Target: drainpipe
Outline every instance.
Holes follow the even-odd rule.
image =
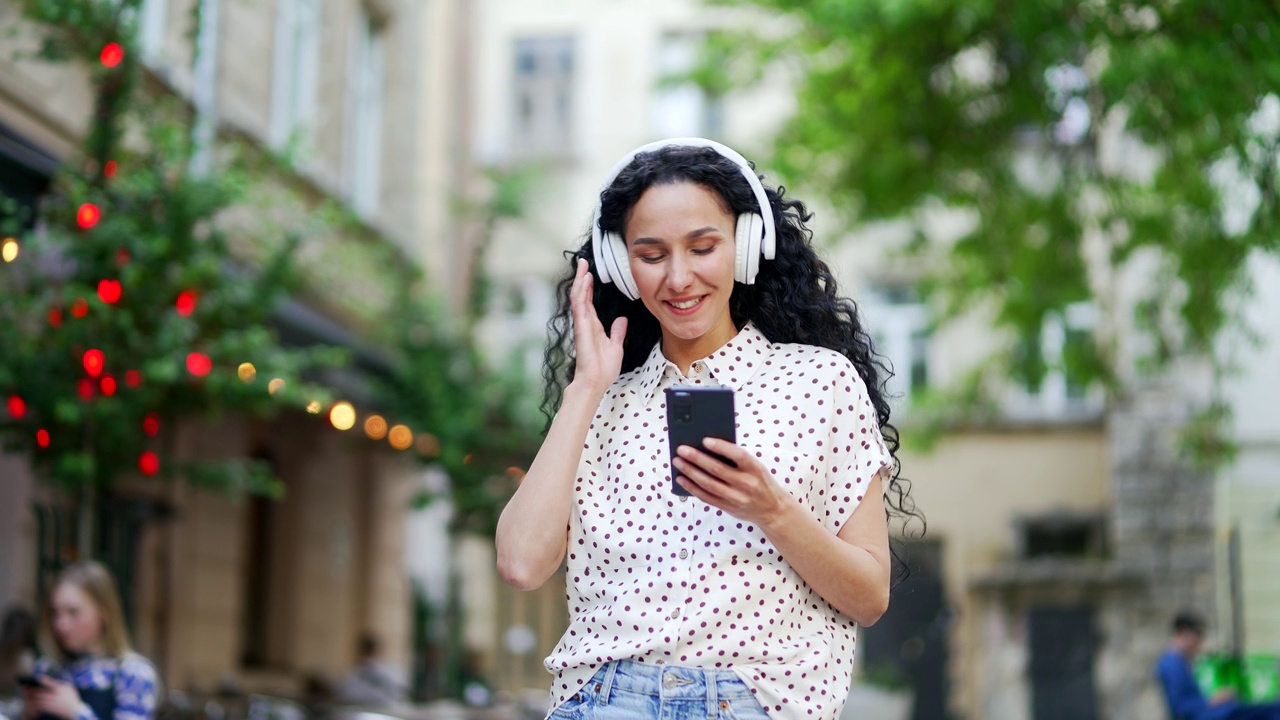
[[[191,160],[190,171],[196,177],[206,177],[212,169],[213,150],[217,128],[217,92],[219,51],[218,44],[220,28],[220,0],[199,0],[199,26],[196,38],[192,100],[196,115],[193,131],[194,152]]]

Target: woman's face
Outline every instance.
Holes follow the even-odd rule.
[[[100,612],[89,596],[77,585],[64,582],[55,589],[51,602],[53,632],[64,651],[74,654],[92,653],[100,651],[102,642],[103,620]]]
[[[633,208],[624,228],[631,268],[643,304],[659,321],[663,329],[664,347],[676,343],[707,355],[737,334],[728,306],[734,283],[736,217],[724,209],[717,194],[701,185],[688,182],[654,185],[645,191]]]

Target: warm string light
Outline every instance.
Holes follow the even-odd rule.
[[[413,433],[406,425],[394,425],[388,432],[388,442],[395,450],[407,450],[413,443]]]
[[[354,427],[356,420],[356,412],[351,403],[345,401],[341,401],[334,404],[330,410],[329,417],[331,423],[333,427],[341,431],[347,431]]]
[[[15,238],[9,237],[0,242],[0,257],[6,263],[10,263],[16,260],[20,251],[20,246]]]
[[[255,380],[257,372],[255,367],[252,363],[246,362],[239,365],[237,369],[237,374],[240,380],[246,383],[251,383]]]

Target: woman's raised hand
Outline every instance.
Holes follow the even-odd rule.
[[[593,279],[585,259],[578,259],[576,274],[570,293],[576,360],[574,383],[584,383],[596,392],[602,393],[619,377],[623,355],[623,342],[627,327],[627,318],[621,316],[615,320],[610,331],[606,334],[593,305],[592,299]]]

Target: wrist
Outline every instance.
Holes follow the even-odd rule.
[[[773,510],[765,515],[757,524],[762,532],[771,539],[775,537],[776,533],[787,527],[793,527],[799,518],[799,514],[804,513],[804,509],[796,498],[789,492],[782,490],[778,495],[776,506]]]
[[[586,381],[580,378],[576,378],[566,386],[563,394],[562,405],[577,400],[597,405],[607,392],[609,385],[600,386]]]

